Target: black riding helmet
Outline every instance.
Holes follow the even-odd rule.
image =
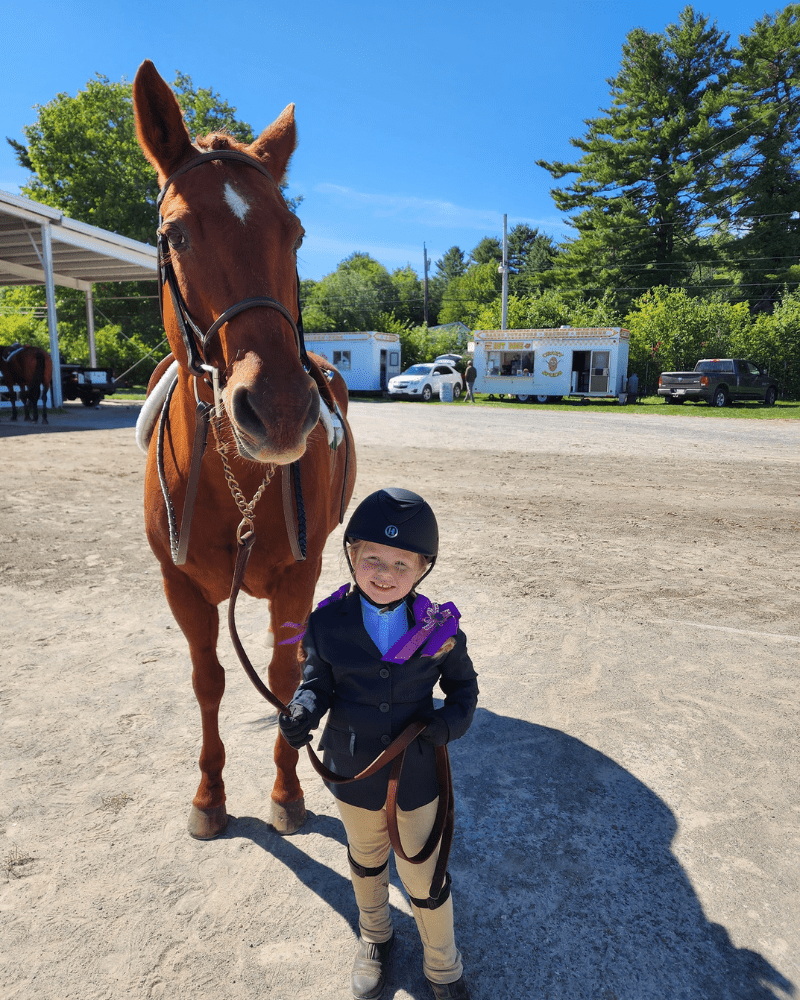
[[[372,493],[359,504],[349,520],[344,533],[344,548],[350,571],[354,573],[347,549],[348,544],[359,540],[388,545],[423,555],[431,563],[421,579],[431,571],[438,555],[438,525],[434,514],[429,504],[417,494],[401,488],[388,488]]]

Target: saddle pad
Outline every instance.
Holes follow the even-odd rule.
[[[176,359],[165,372],[155,387],[145,400],[136,423],[135,433],[136,443],[143,452],[147,454],[150,441],[167,393],[172,382],[177,375],[179,365]]]

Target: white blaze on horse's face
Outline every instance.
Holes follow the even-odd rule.
[[[225,201],[240,221],[244,223],[247,215],[250,209],[249,203],[240,195],[234,190],[230,182],[226,182],[224,189],[224,193]]]

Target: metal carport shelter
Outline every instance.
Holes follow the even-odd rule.
[[[54,359],[52,393],[54,406],[61,406],[63,401],[61,384],[55,294],[55,285],[80,289],[86,293],[87,323],[91,364],[95,365],[94,318],[92,284],[103,282],[155,280],[157,276],[157,252],[155,247],[70,219],[58,210],[31,200],[0,191],[0,285],[44,284],[46,289],[47,313],[51,354]]]

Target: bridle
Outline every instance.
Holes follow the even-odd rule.
[[[164,319],[164,287],[169,289],[175,317],[186,352],[189,371],[195,380],[194,389],[197,406],[195,413],[195,433],[183,515],[179,528],[166,481],[163,458],[165,428],[168,422],[170,403],[178,378],[172,384],[165,398],[159,429],[157,452],[157,467],[167,513],[172,557],[176,565],[184,565],[187,556],[192,516],[209,422],[212,422],[227,481],[234,500],[243,516],[236,536],[240,540],[245,529],[252,529],[253,508],[272,477],[275,467],[268,465],[262,485],[248,504],[244,498],[226,460],[217,425],[223,416],[222,393],[226,380],[224,372],[210,362],[207,356],[210,342],[224,324],[246,310],[258,307],[274,309],[287,321],[293,332],[301,364],[316,384],[321,394],[335,406],[332,394],[307,354],[304,341],[298,277],[297,282],[297,322],[283,303],[270,296],[257,296],[243,299],[223,311],[204,333],[191,314],[177,282],[168,239],[162,228],[161,205],[166,194],[177,178],[198,166],[214,160],[234,160],[258,170],[274,183],[273,175],[257,160],[236,150],[201,151],[167,177],[159,193],[156,204],[159,212],[157,236],[159,260],[158,281],[162,324]],[[289,467],[282,467],[284,513],[293,554],[298,561],[305,559],[305,515],[302,498],[299,463],[295,462]],[[201,401],[196,381],[211,379],[214,401],[213,405]]]
[[[257,296],[244,299],[226,309],[204,333],[192,317],[178,284],[171,258],[171,249],[166,235],[162,230],[161,205],[166,194],[176,179],[194,168],[214,160],[236,160],[256,169],[274,182],[272,175],[259,161],[244,153],[233,150],[212,150],[203,152],[180,167],[167,178],[160,191],[156,203],[159,213],[157,236],[159,261],[158,279],[159,301],[163,323],[163,306],[164,286],[168,287],[176,319],[186,351],[189,370],[197,377],[211,376],[215,397],[215,404],[219,407],[219,394],[225,383],[224,373],[208,362],[207,353],[210,342],[223,325],[242,312],[251,308],[264,307],[274,309],[284,317],[293,331],[300,360],[307,373],[311,369],[304,342],[300,295],[300,283],[297,279],[297,322],[284,304],[269,296]]]

